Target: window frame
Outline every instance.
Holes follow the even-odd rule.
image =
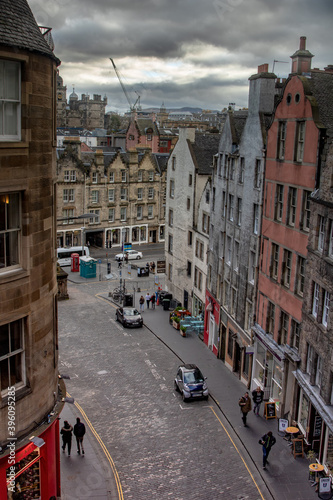
[[[2,111],[0,115],[2,118],[2,122],[0,125],[0,142],[19,142],[22,138],[21,122],[22,106],[22,88],[21,90],[22,73],[21,62],[12,60],[2,59],[1,57],[0,62],[0,74],[2,75],[4,84],[2,89],[5,95],[6,66],[10,65],[16,68],[14,77],[17,83],[17,97],[0,96],[0,107]],[[9,106],[15,107],[15,118],[16,134],[5,134],[6,122],[6,113],[5,108]],[[8,88],[13,89],[14,85],[9,81],[7,82]]]
[[[279,121],[278,124],[277,148],[277,150],[276,158],[279,160],[284,160],[285,158],[285,146],[286,138],[287,122],[285,121]]]
[[[1,396],[5,398],[8,393],[8,387],[14,387],[18,389],[26,386],[26,372],[25,355],[26,351],[25,344],[25,318],[21,318],[2,325],[1,324],[1,329],[7,326],[8,328],[8,347],[7,351],[0,356],[0,363],[4,363],[7,359],[7,368],[9,377],[8,382],[2,390],[1,379],[0,380],[0,388]],[[10,377],[11,369],[12,362],[9,360],[14,359],[18,356],[20,356],[20,360],[19,363],[15,363],[15,367],[19,366],[21,380],[17,382],[12,381]],[[11,333],[11,329],[10,325],[15,325],[13,324],[18,324],[19,340],[19,347],[15,346],[16,347],[12,351],[13,344],[17,339],[12,342],[11,335],[15,336],[16,332]],[[3,349],[5,343],[3,341],[3,333],[2,336],[2,340],[1,344]],[[18,369],[16,368],[12,370],[12,371],[16,371]]]
[[[1,258],[2,262],[0,268],[0,274],[9,271],[16,269],[20,269],[22,265],[22,231],[23,227],[22,216],[22,193],[18,191],[6,192],[0,193],[1,206],[4,208],[1,210],[2,220],[1,225],[5,226],[0,231],[2,253]],[[8,265],[6,264],[13,261],[13,259],[18,262]]]

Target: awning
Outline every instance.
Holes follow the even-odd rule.
[[[318,387],[310,385],[309,379],[309,375],[303,374],[299,369],[292,372],[301,388],[302,388],[305,394],[310,400],[312,404],[320,415],[329,429],[333,434],[333,409],[330,405],[326,405],[320,396]]]

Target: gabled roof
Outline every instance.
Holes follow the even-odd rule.
[[[240,111],[229,112],[230,126],[232,137],[232,143],[235,144],[239,144],[246,122],[247,117],[249,112],[244,110]]]
[[[53,52],[43,36],[38,26],[30,8],[26,0],[0,0],[0,44],[5,46],[16,47],[36,52],[51,57],[59,66],[60,60],[56,58]]]
[[[313,96],[316,100],[319,113],[319,120],[331,136],[333,133],[333,73],[328,71],[327,72],[321,71],[311,71],[311,78],[302,77],[303,81],[307,81]],[[317,123],[318,127],[321,124]]]
[[[188,140],[188,144],[192,157],[194,163],[196,167],[198,174],[203,174],[208,175],[212,173],[212,168],[213,156],[217,153],[219,148],[220,134],[204,134],[196,133],[194,143],[192,143]]]
[[[159,135],[159,132],[156,124],[152,119],[148,118],[136,118],[135,123],[140,135],[146,135],[147,133],[147,129],[151,128],[153,131],[153,135]]]
[[[165,171],[167,170],[167,165],[169,157],[169,154],[157,153],[152,153],[152,160],[155,162],[156,166],[156,170],[161,174]]]

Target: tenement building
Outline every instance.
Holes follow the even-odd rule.
[[[213,193],[211,204],[211,230],[209,244],[205,323],[205,342],[246,385],[250,385],[252,358],[248,348],[252,344],[251,335],[256,297],[262,200],[263,196],[264,152],[266,145],[266,129],[272,117],[276,91],[276,76],[268,71],[268,64],[259,65],[257,74],[250,77],[249,98],[248,110],[236,111],[230,106],[222,134],[213,174]],[[257,382],[263,388],[263,382]]]
[[[59,413],[61,406],[59,402],[58,381],[57,290],[55,248],[56,223],[55,219],[56,116],[55,89],[57,67],[60,63],[40,31],[26,0],[2,0],[0,12],[0,72],[1,76],[0,95],[1,118],[0,131],[0,363],[0,498],[48,498],[60,496],[59,445]]]
[[[69,138],[63,142],[63,149],[58,149],[57,172],[57,243],[59,247],[80,245],[87,243],[101,247],[120,246],[124,241],[135,244],[160,242],[164,240],[165,202],[165,180],[168,154],[151,153],[150,149],[140,146],[127,152],[115,151],[92,150],[75,138]],[[80,216],[91,213],[92,217],[82,220]]]
[[[275,108],[274,118],[268,131],[264,188],[257,303],[255,313],[256,321],[252,328],[254,343],[254,354],[252,387],[261,386],[265,392],[266,399],[276,404],[277,415],[296,421],[310,445],[320,436],[322,431],[317,418],[316,405],[313,394],[318,395],[318,401],[327,402],[328,396],[321,384],[328,383],[330,368],[327,328],[329,319],[329,276],[325,277],[324,272],[330,268],[319,266],[320,258],[326,259],[327,248],[323,246],[321,251],[317,245],[318,237],[328,241],[329,216],[323,179],[325,143],[332,124],[333,108],[332,71],[311,70],[312,54],[305,48],[305,37],[301,37],[299,49],[291,56],[292,62],[291,73],[285,84],[281,98]],[[309,292],[315,298],[313,310],[309,306]],[[310,240],[310,269],[308,265],[308,248]],[[309,316],[304,322],[302,311]],[[324,312],[322,325],[320,311]],[[313,194],[320,187],[319,195]],[[311,215],[312,206],[316,213]],[[309,329],[309,320],[313,323]],[[322,358],[325,347],[326,355]]]

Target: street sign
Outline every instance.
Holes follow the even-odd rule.
[[[131,243],[127,243],[125,244],[124,245],[124,252],[125,252],[132,249],[132,245]]]
[[[166,271],[166,264],[165,260],[161,261],[157,261],[157,270],[156,268],[157,273],[165,273]]]

